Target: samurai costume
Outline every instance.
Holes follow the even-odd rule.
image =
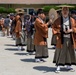
[[[32,24],[31,20],[30,15],[28,15],[25,20],[25,26],[27,34],[27,52],[31,52],[29,53],[34,52],[34,47],[33,38],[34,36],[33,35]]]
[[[35,59],[37,59],[48,58],[48,53],[47,44],[48,32],[48,28],[47,23],[46,25],[42,19],[38,17],[37,19],[36,17],[34,28],[35,26],[36,33],[35,31],[34,42],[36,50]]]
[[[56,63],[57,66],[62,65],[62,66],[67,65],[76,65],[76,60],[74,48],[75,46],[75,42],[76,38],[74,37],[76,37],[75,32],[76,34],[76,29],[75,20],[73,18],[69,17],[65,18],[61,16],[61,17],[58,18],[54,23],[52,27],[53,27],[53,34],[57,35],[57,36],[56,40],[57,38],[56,48],[54,56],[53,63]],[[68,30],[69,29],[73,29],[73,32],[66,34],[68,33],[64,33],[64,30]],[[60,32],[60,33],[57,32],[61,31]]]
[[[16,37],[16,47],[17,45],[19,50],[24,50],[23,45],[24,47],[24,42],[22,38],[22,28],[21,19],[20,19],[16,21],[15,31]]]

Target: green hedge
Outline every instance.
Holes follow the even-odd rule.
[[[13,8],[9,8],[8,10],[7,8],[7,13],[15,13],[15,9]]]
[[[6,8],[2,7],[0,7],[0,13],[5,13],[7,11]]]
[[[14,8],[10,8],[0,7],[0,13],[15,13],[15,9]]]
[[[55,6],[57,5],[51,5],[49,6],[44,6],[43,9],[44,12],[49,12],[50,9],[53,8],[57,10],[58,9],[60,8]]]

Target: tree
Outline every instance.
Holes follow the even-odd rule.
[[[58,9],[60,8],[55,6],[57,5],[51,5],[49,6],[44,6],[43,9],[44,13],[47,15],[51,8],[53,8],[57,10]]]

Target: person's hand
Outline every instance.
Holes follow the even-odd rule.
[[[47,23],[48,25],[51,24],[52,24],[52,19],[50,19]]]
[[[68,30],[63,32],[68,33],[73,32],[73,30],[71,29]]]
[[[22,33],[23,32],[19,32],[20,36]]]
[[[70,29],[67,31],[68,33],[73,32],[73,31],[74,30]]]
[[[53,22],[51,18],[49,21],[49,23],[52,23]]]

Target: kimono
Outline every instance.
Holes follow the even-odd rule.
[[[34,38],[32,27],[32,23],[30,19],[26,19],[25,21],[25,25],[27,37],[27,52],[34,52],[35,49],[34,48],[33,38]]]
[[[54,23],[52,27],[53,29],[53,34],[57,35],[56,36],[57,43],[56,44],[56,48],[54,56],[53,63],[56,63],[57,67],[59,65],[65,66],[63,65],[76,65],[76,60],[74,48],[76,47],[75,43],[76,41],[76,37],[75,39],[76,35],[75,36],[76,32],[76,27],[75,20],[73,18],[69,17],[68,16],[68,20],[65,22],[69,22],[66,24],[70,25],[68,26],[70,30],[71,29],[74,31],[68,34],[66,34],[62,31],[67,28],[64,28],[65,25],[63,24],[65,23],[63,17],[59,17]]]
[[[47,42],[48,34],[48,25],[44,23],[42,19],[38,18],[36,18],[34,26],[36,31],[35,34],[34,39],[34,43],[36,50],[35,58],[47,58],[48,56]]]
[[[25,27],[24,23],[25,25],[24,17],[21,18],[22,22],[22,33],[21,31],[22,35],[22,38],[20,39],[22,39],[25,46],[27,45],[27,37]]]
[[[16,23],[15,29],[16,41],[16,46],[24,46],[25,44],[23,40],[22,27],[21,21],[19,19]]]

